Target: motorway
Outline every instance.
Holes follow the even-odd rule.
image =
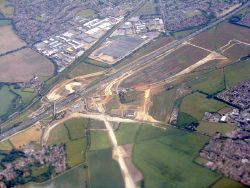
[[[86,96],[90,93],[92,93],[98,89],[99,89],[104,85],[116,78],[118,78],[127,73],[128,71],[140,69],[145,66],[151,66],[155,64],[153,60],[160,56],[160,55],[165,53],[170,50],[175,48],[181,44],[189,40],[203,32],[211,28],[224,21],[239,11],[245,8],[249,5],[250,5],[250,2],[247,2],[247,3],[225,16],[218,20],[195,32],[189,35],[182,39],[168,44],[144,56],[139,58],[134,62],[137,62],[132,64],[132,63],[125,65],[122,67],[116,72],[97,83],[88,87],[83,90],[76,93],[74,93],[61,100],[57,101],[56,106],[56,110],[59,111],[65,108],[65,106],[70,104],[71,103],[84,96]],[[52,105],[43,112],[34,118],[27,120],[23,122],[19,125],[7,131],[2,133],[0,136],[0,141],[5,139],[16,133],[25,129],[31,126],[37,122],[45,118],[49,115],[53,114],[53,105]]]

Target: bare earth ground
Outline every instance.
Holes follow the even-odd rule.
[[[133,145],[131,144],[126,144],[128,145],[123,145],[122,147],[124,150],[126,154],[125,156],[124,154],[124,159],[127,166],[128,170],[131,175],[131,178],[132,176],[134,182],[136,183],[142,180],[143,179],[143,175],[142,174],[136,167],[133,163],[132,157],[133,151]]]
[[[86,85],[87,81],[85,79],[85,82],[81,81],[83,82],[73,82],[75,81],[70,82],[67,80],[60,83],[60,87],[59,85],[50,91],[50,92],[47,96],[47,98],[51,101],[57,100],[68,95],[69,94],[73,93],[77,89],[84,85]]]
[[[74,92],[77,89],[84,86],[89,83],[88,78],[99,76],[105,73],[104,71],[99,71],[101,72],[97,72],[80,76],[61,82],[52,88],[48,94],[47,97],[50,101],[56,100],[62,98],[62,97]]]
[[[24,82],[28,81],[34,77],[34,76],[38,76],[41,80],[44,77],[48,77],[52,75],[54,71],[54,66],[51,61],[29,48],[25,48],[25,49],[3,56],[0,59],[0,68],[1,72],[0,77],[0,82]]]
[[[3,54],[7,52],[12,51],[16,49],[20,48],[27,45],[26,44],[26,43],[17,36],[14,32],[12,28],[12,26],[3,26],[1,27],[0,28],[0,54]]]

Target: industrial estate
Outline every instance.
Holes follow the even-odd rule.
[[[245,0],[83,0],[0,0],[0,188],[16,187],[21,188],[137,188],[182,188],[244,188],[250,186],[250,17],[250,2]]]

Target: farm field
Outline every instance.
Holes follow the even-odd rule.
[[[144,125],[137,123],[139,124],[131,123],[120,123],[119,127],[115,132],[116,137],[119,145],[131,144],[135,142],[138,130],[141,128],[139,127]]]
[[[238,84],[239,83],[244,81],[248,79],[250,79],[250,73],[249,75],[250,69],[250,59],[245,61],[244,61],[230,65],[224,68],[225,76],[226,74],[225,78],[227,85],[227,87],[231,87]]]
[[[249,45],[241,44],[236,44],[230,48],[223,53],[223,54],[234,62],[239,61],[241,57],[247,56],[249,54],[250,50],[250,43]]]
[[[37,94],[31,89],[15,89],[15,87],[11,87],[11,91],[12,91],[17,94],[20,98],[21,101],[23,105],[29,104],[35,97]]]
[[[161,58],[156,61],[154,67],[148,67],[138,73],[132,77],[130,77],[123,81],[122,86],[125,87],[134,87],[137,85],[141,85],[154,83],[158,81],[163,80],[172,76],[197,62],[202,59],[206,57],[209,53],[206,51],[202,49],[192,46],[188,45],[184,45],[177,49],[171,53]]]
[[[37,177],[43,174],[44,172],[45,174],[48,170],[48,167],[47,166],[44,166],[40,167],[32,167],[31,169],[31,173],[33,177]]]
[[[178,114],[176,126],[180,128],[187,128],[196,127],[198,124],[198,120],[194,117],[187,113],[183,112],[179,112]]]
[[[191,78],[185,80],[185,84],[189,87],[194,91],[201,91],[211,96],[223,90],[227,87],[231,87],[235,85],[240,82],[244,81],[250,78],[249,72],[250,70],[250,60],[247,60],[235,63],[226,66],[222,68],[216,68],[206,71],[199,71],[197,72],[192,76],[196,78],[190,79]]]
[[[35,98],[36,94],[36,93],[31,90],[29,91],[25,89],[20,89],[15,87],[17,86],[4,84],[0,87],[0,103],[1,107],[0,110],[0,121],[3,121],[12,113],[22,109],[27,105],[31,103],[31,101]]]
[[[79,140],[74,140],[70,142],[66,143],[67,161],[68,165],[71,167],[73,167],[84,162],[85,160],[85,155],[87,143],[86,139],[77,139]]]
[[[225,134],[225,133],[233,131],[236,127],[234,124],[217,123],[212,123],[203,121],[202,120],[197,128],[197,131],[203,134],[205,134],[211,136],[215,134],[217,132],[221,132],[219,133]]]
[[[116,188],[120,188],[124,187],[123,179],[122,176],[118,163],[114,160],[112,158],[112,150],[110,149],[105,149],[103,150],[89,151],[87,155],[87,162],[89,166],[88,171],[89,171],[90,187],[95,188],[109,188],[113,187]]]
[[[144,141],[153,139],[159,137],[167,136],[168,135],[180,133],[181,132],[176,132],[177,129],[173,129],[169,126],[170,127],[164,127],[167,129],[165,130],[158,128],[156,128],[151,125],[148,124],[147,126],[146,123],[143,127],[142,125],[137,134],[137,136],[135,142],[138,143],[144,142]]]
[[[7,151],[9,151],[13,149],[13,146],[9,140],[5,140],[5,141],[0,142],[0,150]]]
[[[72,119],[65,122],[64,125],[67,129],[69,133],[69,136],[70,140],[73,140],[81,138],[85,135],[85,129],[89,123],[89,120],[87,119],[80,118],[78,119]]]
[[[239,183],[239,182],[234,181],[230,179],[225,178],[221,178],[219,181],[214,184],[211,188],[246,188],[248,187],[244,185]]]
[[[30,143],[34,142],[35,143],[40,144],[40,140],[42,135],[42,130],[39,123],[30,128],[11,137],[10,140],[12,144],[13,144],[16,149],[23,148],[27,147]]]
[[[16,96],[12,93],[9,90],[8,86],[4,86],[0,88],[0,107],[1,105],[0,112],[0,116],[1,116],[7,113],[8,111],[11,107],[11,105]]]
[[[97,150],[111,148],[111,141],[109,140],[108,133],[107,131],[91,131],[90,138],[91,136],[91,145],[90,150]]]
[[[96,15],[94,10],[90,9],[85,9],[77,13],[77,17],[78,16],[82,18],[86,18],[91,17]]]
[[[18,37],[15,33],[12,28],[12,26],[0,26],[0,54],[4,54],[4,53],[18,49],[22,47],[26,46],[26,43]],[[0,10],[1,8],[1,2],[0,4]]]
[[[89,124],[90,124],[89,128],[92,129],[106,129],[105,125],[103,121],[93,120],[95,119],[89,119]]]
[[[188,132],[169,127],[168,127],[166,131],[153,127],[145,126],[139,131],[137,141],[134,147],[134,151],[133,158],[136,166],[140,169],[144,176],[144,187],[207,187],[217,180],[221,176],[213,172],[194,163],[193,159],[197,156],[199,151],[208,140],[209,138],[206,136]],[[192,169],[192,173],[190,173],[190,169]],[[199,177],[206,177],[204,178],[197,178]]]
[[[188,30],[178,31],[173,33],[173,35],[176,39],[180,39],[196,31],[198,29],[186,29]]]
[[[100,67],[90,64],[84,63],[86,62],[82,62],[78,64],[67,74],[67,77],[72,78],[83,75],[88,74],[94,73],[97,72],[102,71],[105,69],[101,67]]]
[[[219,92],[225,89],[224,76],[224,74],[223,69],[216,69],[203,74],[201,74],[197,77],[199,78],[187,83],[187,85],[191,87],[193,91],[201,91],[209,95],[212,95]]]
[[[152,105],[150,108],[149,114],[153,116],[156,119],[160,121],[168,122],[169,119],[173,109],[175,97],[176,97],[176,89],[170,89],[172,90],[164,91],[153,96],[151,100],[152,100]]]
[[[250,43],[250,38],[248,37],[250,34],[250,30],[246,28],[238,26],[233,24],[227,23],[223,23],[205,32],[204,32],[199,35],[192,40],[191,39],[191,43],[211,50],[217,50],[228,43],[229,41],[234,39],[238,40],[242,42]]]
[[[159,128],[156,128],[149,124],[139,123],[121,123],[119,128],[118,128],[115,133],[119,145],[132,144],[143,142],[143,141],[153,139],[153,138],[165,136],[169,134],[172,134],[172,131],[176,132],[174,131],[176,130],[169,127],[165,127],[167,131],[164,130]]]
[[[81,165],[68,171],[66,173],[54,178],[54,179],[41,184],[32,184],[32,183],[19,187],[22,188],[60,188],[73,187],[77,188],[80,187],[85,188],[85,179],[87,178],[87,174],[86,170],[83,165]]]
[[[180,111],[183,112],[184,112],[192,116],[198,120],[200,122],[205,112],[215,112],[226,106],[228,106],[224,103],[220,102],[213,99],[209,99],[204,95],[196,92],[196,93],[186,96],[183,100],[181,104]]]
[[[137,16],[151,14],[158,14],[159,12],[157,10],[157,6],[154,0],[149,0],[141,7],[143,8],[141,8],[137,11],[135,15]]]
[[[46,58],[31,49],[27,48],[26,49],[20,50],[16,52],[3,56],[0,59],[0,68],[2,72],[1,71],[0,78],[0,82],[24,82],[28,81],[34,77],[35,76],[36,76],[41,80],[43,80],[53,75],[54,71],[54,65]]]
[[[59,125],[53,129],[50,133],[50,135],[47,143],[49,144],[47,145],[60,144],[65,143],[69,141],[69,135],[67,130],[64,125]]]

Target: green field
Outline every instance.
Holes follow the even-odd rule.
[[[230,179],[225,178],[221,178],[219,181],[214,184],[211,188],[246,188],[248,187],[238,182],[234,181]]]
[[[224,73],[222,69],[215,69],[217,70],[210,71],[207,73],[202,74],[195,80],[191,82],[189,82],[186,84],[192,88],[192,90],[197,91],[195,90],[201,91],[208,94],[208,95],[212,95],[221,91],[224,89],[225,89],[224,78]]]
[[[110,110],[117,109],[119,108],[119,104],[118,100],[116,96],[113,96],[111,100],[105,105],[107,106],[105,106],[107,111],[110,112],[112,111]]]
[[[145,4],[137,11],[135,15],[137,16],[151,14],[155,14],[159,13],[157,11],[157,6],[155,2],[155,0],[147,0]]]
[[[82,18],[86,18],[91,17],[96,15],[94,10],[90,9],[84,9],[86,10],[81,10],[81,11],[77,13],[77,17],[78,16]]]
[[[13,149],[13,146],[9,140],[5,140],[5,141],[0,142],[0,150],[9,151]]]
[[[67,129],[69,133],[70,140],[78,139],[83,137],[85,134],[85,130],[88,125],[89,121],[88,119],[80,118],[74,118],[76,119],[71,119],[65,122],[64,121],[64,125]]]
[[[196,79],[194,79],[191,81],[186,82],[186,85],[191,87],[194,91],[198,90],[208,94],[208,95],[212,95],[224,89],[229,88],[237,84],[250,78],[249,71],[250,73],[250,60],[240,62],[236,63],[226,66],[226,67],[205,72],[201,71],[196,75]]]
[[[170,89],[172,90],[164,91],[162,92],[154,96],[153,96],[152,100],[153,104],[150,108],[149,114],[153,116],[156,119],[160,121],[166,121],[166,123],[169,119],[173,109],[175,96],[176,94],[176,89]]]
[[[109,148],[111,147],[111,143],[109,139],[108,132],[106,131],[91,131],[91,145],[90,150],[97,150]]]
[[[89,128],[92,129],[106,129],[105,125],[103,121],[93,120],[95,119],[90,119],[89,122],[90,120],[90,124]]]
[[[220,133],[224,134],[228,132],[233,131],[236,127],[236,126],[232,124],[218,123],[213,123],[202,121],[201,122],[197,128],[197,131],[204,134],[211,136],[215,134],[216,132],[220,132]]]
[[[159,129],[151,127],[150,129],[141,130],[138,136],[144,139],[137,139],[137,142],[134,147],[134,153],[133,157],[136,165],[142,172],[144,176],[144,187],[158,187],[156,188],[164,187],[177,188],[182,187],[186,188],[193,187],[206,188],[218,179],[221,176],[193,162],[194,158],[197,156],[199,151],[208,140],[209,137],[193,133],[183,131],[173,128],[169,128],[165,131],[160,131]],[[191,169],[192,173],[189,173]]]
[[[65,143],[69,141],[69,135],[67,130],[64,125],[59,125],[53,129],[50,133],[49,140],[48,138],[48,143],[49,145],[58,144]]]
[[[67,77],[72,78],[79,76],[82,76],[83,75],[92,73],[101,71],[105,70],[101,67],[100,67],[83,62],[78,64],[67,74]]]
[[[184,112],[180,112],[178,115],[177,122],[177,126],[181,128],[187,128],[189,127],[193,129],[194,128],[198,125],[198,120],[189,114]]]
[[[196,93],[186,96],[183,100],[181,104],[181,109],[180,107],[181,112],[184,112],[192,116],[198,120],[199,121],[201,121],[202,117],[203,117],[205,112],[216,112],[227,105],[223,103],[213,99],[209,99],[204,95],[196,92]]]
[[[17,87],[12,85],[11,86],[5,85],[1,85],[0,88],[0,120],[6,120],[7,117],[11,114],[17,111],[22,109],[26,106],[31,103],[31,101],[35,98],[36,94],[37,93],[31,92],[26,92],[19,88],[15,88]]]
[[[119,166],[117,162],[112,159],[112,150],[110,149],[103,149],[105,150],[100,150],[92,151],[88,152],[87,159],[88,164],[89,166],[88,170],[89,170],[90,187],[93,188],[123,188],[124,186],[123,180]]]
[[[177,40],[178,38],[178,40],[187,36],[196,31],[198,29],[193,28],[195,29],[188,29],[181,31],[174,32],[173,35]]]
[[[61,175],[55,178],[54,179],[41,184],[33,184],[31,183],[24,186],[19,187],[22,188],[81,188],[79,187],[84,188],[86,187],[85,181],[86,179],[86,170],[82,165],[70,170],[64,174]]]
[[[42,166],[40,167],[32,167],[31,171],[31,175],[34,177],[37,177],[47,172],[48,170],[48,166]]]
[[[165,136],[170,134],[176,134],[176,133],[175,129],[171,129],[170,127],[166,127],[167,129],[168,130],[159,129],[161,128],[156,128],[150,125],[146,125],[146,124],[140,128],[137,134],[136,140],[137,144],[138,142],[142,142],[144,141],[153,139],[159,137]],[[173,130],[173,133],[172,132]]]
[[[9,7],[9,3],[8,0],[0,0],[0,13],[4,15],[6,17],[10,17],[12,16],[14,12],[14,8],[10,6]]]
[[[134,143],[140,126],[144,126],[143,125],[138,123],[139,124],[131,123],[120,123],[118,130],[116,130],[115,134],[119,145],[130,144]]]
[[[227,87],[231,87],[243,81],[250,79],[250,60],[247,60],[242,62],[233,64],[224,68],[227,86]]]
[[[8,111],[11,107],[11,105],[16,96],[10,92],[8,86],[3,86],[0,90],[0,107],[1,105],[0,112],[0,116],[1,116],[7,113]]]
[[[87,143],[86,144],[86,139],[77,139],[79,140],[75,140],[67,143],[66,144],[67,162],[70,167],[73,167],[79,164],[84,162],[85,160],[85,155]]]
[[[17,95],[21,97],[22,104],[25,105],[31,103],[31,101],[35,98],[37,94],[32,90],[28,88],[26,89],[15,89],[15,87],[11,87],[11,91],[12,91],[17,94]]]

